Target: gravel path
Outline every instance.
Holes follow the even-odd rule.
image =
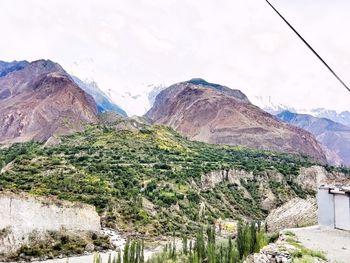
[[[323,251],[327,254],[327,258],[333,263],[339,263],[341,262],[346,263],[350,263],[350,232],[319,226],[314,226],[310,227],[290,229],[289,230],[295,233],[299,241],[306,247],[314,250],[318,250]]]

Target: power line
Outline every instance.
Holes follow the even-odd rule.
[[[350,93],[350,89],[334,71],[325,61],[311,46],[296,30],[279,12],[268,0],[265,1],[270,5],[270,6],[283,20],[294,32],[303,42],[318,58],[328,69],[337,79]]]

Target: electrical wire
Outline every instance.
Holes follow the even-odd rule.
[[[265,0],[270,6],[280,17],[294,32],[303,42],[318,58],[327,68],[337,79],[350,93],[350,89],[345,83],[335,72],[325,61],[312,47],[297,31],[281,14],[268,0]]]

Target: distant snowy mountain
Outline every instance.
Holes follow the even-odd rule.
[[[338,165],[343,164],[349,167],[350,163],[350,127],[344,125],[333,121],[329,119],[316,117],[306,114],[293,113],[289,111],[285,111],[275,115],[280,119],[285,122],[298,127],[306,130],[312,133],[321,144],[323,145],[326,156],[329,163]]]
[[[159,86],[152,85],[153,89],[148,93],[148,98],[150,106],[150,108],[152,107],[155,101],[156,96],[163,90],[167,88],[165,85],[157,85]]]
[[[250,98],[253,103],[261,108],[266,111],[274,115],[276,115],[284,111],[288,111],[297,113],[302,114],[306,114],[311,115],[318,118],[326,118],[350,127],[350,112],[348,111],[338,112],[334,110],[324,109],[326,108],[304,109],[300,109],[287,105],[276,103],[270,96],[266,97],[258,96]]]
[[[120,114],[123,116],[127,116],[127,113],[120,107],[114,103],[112,101],[107,94],[106,94],[100,89],[99,88],[96,82],[92,81],[83,81],[78,78],[74,76],[72,76],[73,79],[76,84],[82,89],[93,97],[97,105],[97,108],[99,112],[112,111]]]
[[[310,114],[316,117],[322,118],[326,118],[330,119],[334,121],[350,127],[350,113],[349,111],[345,111],[338,113],[338,112],[334,110],[330,110],[322,108],[317,108],[319,109],[314,109],[310,110]]]
[[[249,98],[252,102],[254,104],[258,106],[264,110],[274,115],[287,110],[292,112],[296,112],[296,110],[292,107],[291,106],[278,103],[274,102],[271,96],[264,97],[262,96],[255,96],[251,98]]]
[[[148,94],[147,92],[141,93],[137,93],[135,94],[131,92],[120,92],[116,90],[109,90],[108,93],[114,102],[121,106],[126,112],[127,112],[128,116],[142,116],[150,107],[148,99]]]
[[[116,103],[119,105],[127,112],[128,116],[132,116],[136,115],[139,116],[143,116],[152,106],[156,97],[160,91],[166,88],[164,85],[155,85],[151,84],[145,86],[142,90],[142,92],[134,92],[131,90],[127,92],[122,92],[115,90],[110,89],[107,93],[112,99]]]

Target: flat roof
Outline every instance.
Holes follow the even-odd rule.
[[[337,194],[349,194],[350,196],[350,186],[330,186],[322,185],[318,188],[321,190],[327,190],[330,192],[328,193]]]

